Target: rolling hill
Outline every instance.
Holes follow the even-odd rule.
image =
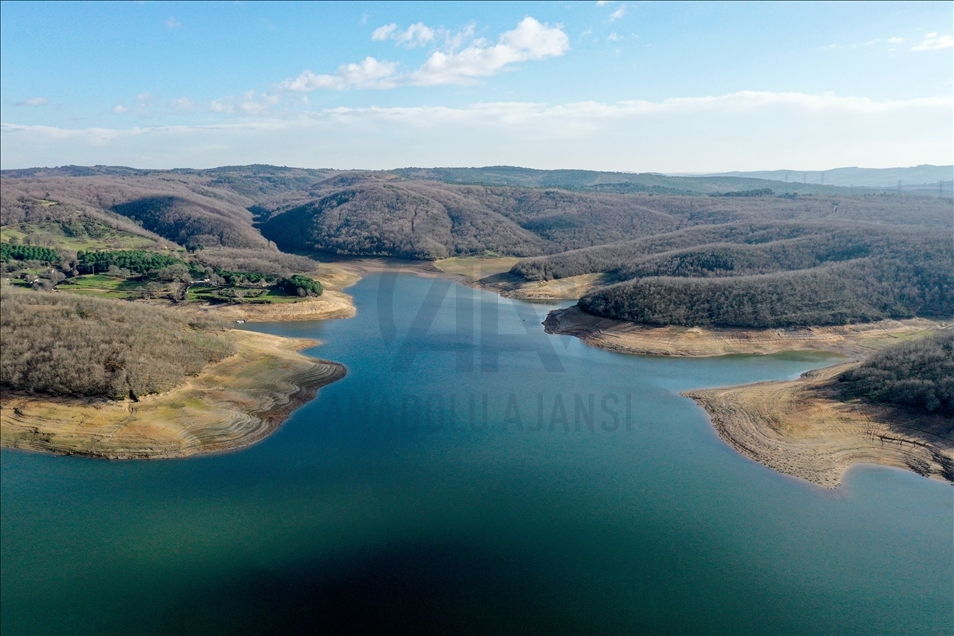
[[[41,226],[66,234],[101,227],[160,245],[162,241],[203,252],[202,261],[226,270],[231,266],[281,272],[294,269],[294,258],[283,252],[392,256],[429,260],[455,256],[494,254],[521,257],[510,275],[530,282],[598,273],[606,286],[592,291],[579,303],[582,309],[601,315],[656,324],[762,325],[823,324],[912,315],[951,316],[952,199],[900,194],[896,190],[847,188],[782,182],[735,175],[698,177],[563,170],[547,171],[508,167],[393,170],[384,172],[316,170],[262,166],[242,166],[200,170],[147,171],[124,167],[69,167],[2,172],[0,225],[23,235]]]

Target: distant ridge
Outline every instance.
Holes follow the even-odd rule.
[[[770,190],[777,194],[786,193],[832,195],[865,194],[864,190],[851,192],[840,186],[791,180],[786,184],[783,179],[772,180],[747,176],[726,176],[712,175],[674,176],[656,172],[636,173],[565,169],[555,170],[543,170],[510,166],[490,166],[469,168],[402,168],[389,171],[406,179],[440,181],[446,183],[491,186],[513,186],[539,188],[551,188],[610,193],[648,193],[670,195],[716,195],[730,192]],[[885,188],[867,188],[868,193],[880,192]]]
[[[509,166],[422,168],[411,167],[388,170],[363,171],[295,168],[265,165],[231,166],[207,169],[150,170],[119,166],[71,166],[2,170],[2,177],[10,179],[66,177],[138,177],[167,174],[213,177],[220,180],[249,179],[283,180],[285,189],[294,181],[299,187],[338,175],[359,175],[432,181],[462,185],[511,186],[625,194],[648,193],[667,195],[717,195],[760,192],[770,190],[775,194],[824,195],[873,194],[901,189],[906,194],[951,197],[954,184],[954,166],[923,165],[904,168],[872,169],[851,167],[820,171],[775,170],[708,174],[666,174],[655,172],[638,173],[568,169],[546,170]]]
[[[732,177],[762,179],[787,182],[837,186],[885,188],[897,188],[899,180],[903,190],[917,187],[936,186],[940,181],[949,193],[954,180],[954,165],[932,165],[924,164],[913,167],[904,167],[877,169],[869,168],[847,167],[821,171],[778,170],[770,171],[740,171],[699,175],[691,175],[698,177]]]

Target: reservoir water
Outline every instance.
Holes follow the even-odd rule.
[[[841,487],[830,492],[784,476],[740,456],[718,439],[701,408],[677,394],[684,389],[790,378],[834,360],[830,356],[802,354],[685,359],[625,356],[585,346],[572,337],[544,335],[540,322],[552,305],[514,302],[437,279],[372,274],[350,289],[359,311],[356,318],[336,321],[250,325],[259,331],[322,341],[306,353],[346,364],[348,376],[323,390],[263,443],[239,452],[184,460],[119,462],[2,451],[0,618],[4,634],[389,632],[401,628],[419,633],[758,634],[951,633],[954,628],[954,501],[951,486],[897,470],[866,466],[851,469]]]

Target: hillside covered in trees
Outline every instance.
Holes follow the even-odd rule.
[[[521,257],[510,273],[515,280],[540,281],[598,273],[603,287],[592,290],[579,304],[584,310],[605,316],[653,324],[748,326],[831,324],[910,316],[950,317],[954,312],[951,276],[953,219],[951,198],[902,195],[889,190],[843,188],[738,177],[674,177],[581,171],[541,171],[506,167],[463,169],[404,169],[385,172],[347,172],[256,166],[195,170],[148,171],[128,168],[71,166],[62,168],[4,171],[0,205],[5,271],[33,271],[41,277],[73,276],[82,266],[96,273],[121,272],[183,282],[182,265],[193,280],[268,283],[283,291],[293,275],[315,270],[307,256],[385,256],[430,260],[454,256],[493,255]],[[103,252],[140,249],[182,261],[140,271]],[[103,265],[90,265],[90,244]]]
[[[944,414],[954,416],[954,332],[947,331],[925,339],[899,344],[878,353],[861,365],[840,375],[837,379],[841,395],[847,399],[861,399],[868,402],[909,407],[921,412]]]
[[[767,328],[812,325],[829,325],[918,316],[946,319],[954,315],[954,246],[950,237],[933,231],[867,226],[781,224],[766,232],[735,233],[733,226],[699,238],[719,238],[719,242],[661,251],[674,245],[684,245],[689,236],[668,236],[636,246],[630,244],[594,253],[565,255],[549,269],[547,261],[518,264],[531,276],[599,271],[611,273],[617,282],[587,294],[579,303],[583,310],[598,315],[654,325],[669,325]],[[768,241],[752,243],[753,237]],[[726,242],[732,238],[746,242]]]
[[[223,336],[225,325],[197,320],[163,307],[93,298],[83,298],[70,294],[35,293],[4,286],[2,294],[3,311],[0,318],[3,346],[0,352],[0,386],[5,389],[29,393],[117,399],[140,397],[169,390],[197,373],[209,363],[218,361],[232,354],[232,345]]]

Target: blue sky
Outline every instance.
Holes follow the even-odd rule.
[[[954,4],[650,3],[615,2],[565,3],[36,3],[0,3],[0,162],[4,168],[68,164],[114,164],[163,168],[255,163],[344,168],[511,164],[531,167],[680,172],[791,168],[815,170],[850,165],[877,167],[953,162]]]

